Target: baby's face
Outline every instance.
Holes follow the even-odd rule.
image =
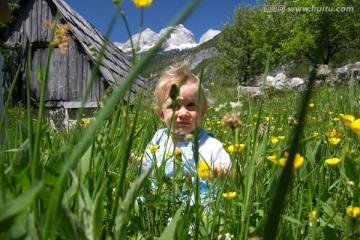
[[[162,106],[162,110],[160,114],[159,113],[160,117],[166,124],[169,128],[171,126],[172,133],[179,135],[185,135],[194,132],[195,127],[200,123],[205,112],[202,106],[199,107],[199,112],[196,112],[197,105],[196,107],[198,89],[198,85],[195,83],[187,81],[180,88],[177,108],[173,111],[173,103],[171,98],[167,98],[167,99]],[[172,120],[173,114],[174,112],[174,117]]]

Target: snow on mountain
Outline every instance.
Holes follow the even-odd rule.
[[[201,44],[211,39],[220,33],[222,31],[211,29],[209,29],[205,34],[204,33],[200,39],[199,44]]]
[[[139,53],[144,52],[148,50],[153,47],[158,39],[159,39],[160,35],[156,33],[147,27],[145,30],[141,32],[139,46],[138,51]],[[124,43],[120,43],[116,42],[115,45],[119,47],[120,49],[126,53],[130,53],[132,48],[131,47],[131,43],[130,38],[128,41]],[[139,33],[132,36],[132,40],[135,47],[138,42],[139,37]]]
[[[185,49],[192,48],[209,40],[221,32],[217,30],[210,29],[201,37],[199,43],[196,43],[193,33],[181,24],[180,25],[175,26],[172,32],[165,41],[162,47],[162,51],[169,51],[174,49],[181,50]],[[170,27],[162,29],[159,33],[157,33],[148,28],[141,32],[140,41],[138,50],[138,54],[146,51],[153,47],[162,34],[164,34],[168,31]],[[114,44],[126,53],[131,53],[131,44],[129,39],[127,42],[123,43],[115,42]],[[138,40],[139,34],[132,35],[133,44],[136,45]]]
[[[178,24],[180,25],[175,26],[173,30],[169,36],[165,41],[162,47],[163,51],[169,51],[174,49],[183,50],[181,49],[191,48],[197,46],[196,42],[195,41],[193,33],[189,30],[185,28],[182,24]],[[162,35],[166,33],[169,29],[170,28],[166,28],[161,30],[159,34]]]

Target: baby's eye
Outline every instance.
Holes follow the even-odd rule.
[[[196,107],[196,103],[191,102],[187,104],[187,107],[193,109],[197,108]]]

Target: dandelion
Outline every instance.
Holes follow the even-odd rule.
[[[240,153],[245,149],[246,145],[244,144],[236,144],[228,146],[229,147],[227,149],[229,153],[233,154]]]
[[[304,161],[304,157],[302,156],[298,153],[296,153],[294,159],[293,166],[292,170],[295,171],[299,168],[300,168]],[[285,152],[283,157],[278,161],[280,167],[285,167],[289,154],[288,152]]]
[[[308,106],[311,108],[313,108],[315,105],[315,103],[311,102],[311,104],[310,102]]]
[[[316,209],[313,209],[310,213],[309,211],[308,218],[308,219],[310,223],[315,219],[316,219],[316,215],[317,213]]]
[[[133,4],[134,3],[136,7],[149,7],[151,5],[152,1],[153,0],[133,0]]]
[[[346,125],[353,131],[358,135],[360,136],[360,118],[356,119],[355,118],[353,115],[348,115],[340,114],[341,117]]]
[[[291,117],[288,117],[288,125],[290,126],[294,126],[292,125],[298,124],[298,123],[295,118]]]
[[[233,129],[241,126],[242,124],[242,123],[239,118],[237,114],[232,112],[227,114],[226,114],[221,121],[221,122],[223,126],[227,126]]]
[[[340,142],[341,139],[339,138],[332,137],[334,138],[330,138],[329,140],[331,144],[336,145]]]
[[[351,124],[355,121],[355,117],[352,115],[348,115],[340,114],[341,117],[347,126],[351,127]]]
[[[205,160],[201,160],[198,165],[197,172],[198,176],[203,179],[209,179],[210,177],[210,172],[211,174],[210,168],[206,161]]]
[[[227,192],[222,194],[223,198],[230,200],[231,200],[238,194],[235,192]]]
[[[174,153],[176,157],[180,157],[182,153],[180,149],[179,148],[175,148]]]
[[[52,23],[45,19],[43,22],[44,26],[51,28],[56,27],[54,37],[50,44],[50,45],[54,46],[58,46],[62,55],[66,55],[67,53],[68,47],[69,41],[70,43],[70,38],[68,34],[68,32],[71,28],[71,26],[69,23],[61,24]]]
[[[277,155],[276,154],[272,154],[272,155],[267,156],[267,159],[272,162],[278,164],[277,159]]]
[[[151,153],[155,153],[160,147],[159,145],[153,144],[155,145],[151,145],[150,144],[149,149]]]
[[[339,164],[341,161],[341,159],[334,157],[335,158],[330,158],[325,160],[325,163],[332,166],[335,165]]]
[[[90,122],[91,121],[87,118],[81,118],[80,120],[80,124],[83,125],[88,125]]]
[[[360,207],[355,207],[351,205],[349,205],[348,207],[347,205],[346,212],[350,217],[355,218],[359,217],[360,215]]]
[[[279,142],[279,139],[276,137],[271,137],[270,139],[271,143],[275,144],[275,143]]]

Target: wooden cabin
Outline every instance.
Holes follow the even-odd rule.
[[[21,8],[12,13],[16,20],[0,33],[2,41],[10,50],[11,57],[5,59],[3,70],[4,76],[4,88],[7,93],[19,66],[20,69],[13,97],[13,102],[26,102],[26,76],[29,63],[30,73],[31,97],[35,102],[39,100],[40,92],[40,84],[38,80],[38,69],[40,65],[45,69],[47,55],[51,38],[51,30],[44,25],[44,19],[53,23],[58,12],[60,24],[70,23],[69,35],[70,39],[67,54],[62,56],[59,48],[55,47],[51,57],[48,81],[46,92],[45,106],[51,108],[58,107],[75,109],[79,107],[85,91],[90,81],[95,64],[102,48],[105,44],[104,56],[94,77],[89,95],[85,104],[85,108],[92,108],[97,106],[108,87],[123,80],[131,68],[131,62],[123,52],[105,37],[88,22],[76,12],[63,0],[17,0]],[[145,88],[144,80],[138,76],[127,93],[131,97]],[[124,101],[130,98],[126,95]],[[29,59],[29,52],[32,53]]]

